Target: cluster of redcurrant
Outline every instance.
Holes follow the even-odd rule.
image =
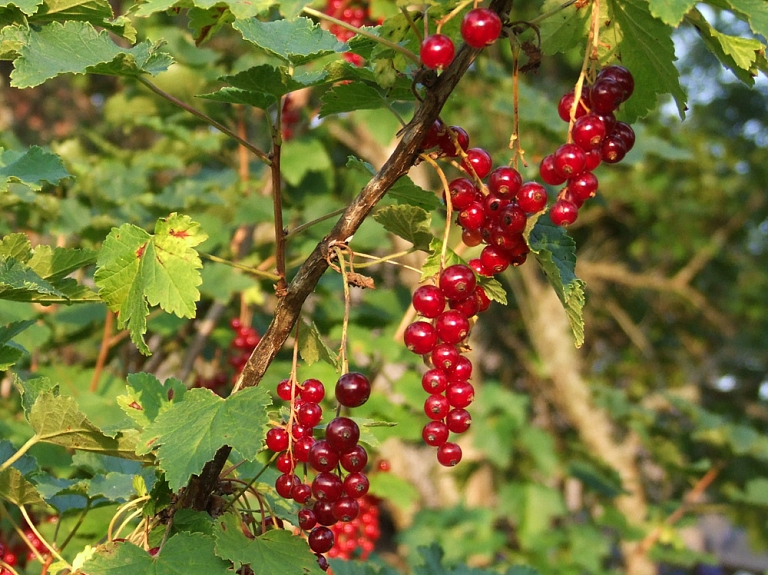
[[[356,28],[378,24],[370,18],[370,11],[368,2],[353,0],[328,0],[324,10],[325,13]],[[328,30],[336,36],[339,41],[345,42],[354,36],[355,32],[333,23]],[[362,66],[363,60],[360,55],[349,52],[345,52],[343,57],[349,62],[357,66]]]
[[[0,540],[0,558],[4,564],[12,568],[17,566],[18,562],[18,553],[9,547],[5,542]],[[7,568],[0,566],[0,575],[12,575],[12,572]]]
[[[336,523],[330,527],[334,536],[334,545],[328,552],[328,557],[349,560],[355,558],[365,562],[375,547],[376,542],[379,538],[381,533],[379,523],[379,499],[368,494],[359,499],[360,512],[358,517],[347,523]]]
[[[550,211],[550,218],[554,224],[564,226],[573,223],[577,218],[578,210],[586,200],[594,196],[598,187],[598,180],[592,172],[602,162],[613,164],[620,162],[634,145],[635,133],[626,122],[617,121],[613,112],[633,94],[634,80],[631,73],[623,66],[611,65],[601,70],[592,85],[582,88],[580,101],[576,106],[575,119],[568,143],[562,145],[554,153],[544,157],[540,165],[540,174],[543,181],[555,187],[565,183]],[[575,95],[573,91],[561,97],[558,107],[559,116],[566,122],[570,121]]]
[[[27,547],[20,543],[12,546],[8,541],[0,540],[0,567],[0,575],[12,575],[12,571],[4,566],[15,568],[20,567],[20,558],[27,563],[36,560],[36,555]],[[50,553],[46,546],[37,536],[34,531],[27,526],[22,530],[23,536],[27,541],[42,557],[47,557]],[[47,520],[53,522],[57,520],[54,515]]]
[[[461,446],[448,441],[450,433],[461,434],[469,429],[472,418],[466,409],[474,399],[474,389],[470,381],[473,367],[471,361],[462,354],[466,348],[465,343],[471,328],[471,319],[489,307],[490,301],[482,287],[478,286],[475,272],[468,265],[456,264],[445,268],[439,275],[437,285],[425,284],[416,289],[412,297],[413,308],[424,318],[413,322],[404,331],[404,343],[409,350],[424,357],[426,363],[432,367],[422,375],[422,387],[429,394],[424,403],[424,411],[430,420],[423,429],[422,436],[426,444],[437,447],[437,458],[440,465],[455,466],[462,458]]]
[[[502,23],[498,15],[491,10],[484,8],[475,8],[467,12],[462,20],[460,30],[462,38],[467,45],[479,49],[494,43],[501,33]],[[420,48],[420,58],[423,65],[431,69],[441,69],[449,65],[453,60],[455,53],[455,47],[451,38],[441,33],[437,33],[427,36],[422,42]]]
[[[235,318],[230,321],[230,327],[234,332],[235,337],[233,338],[230,349],[231,353],[228,362],[234,370],[234,379],[238,376],[247,362],[253,350],[260,341],[260,336],[255,328],[248,325],[244,325],[239,318]],[[195,380],[195,387],[204,387],[220,393],[223,388],[227,385],[229,379],[226,373],[220,371],[211,377],[205,377],[198,374]]]
[[[321,402],[325,395],[324,385],[318,379],[308,379],[300,384],[291,379],[280,382],[276,395],[290,403],[290,415],[283,425],[272,427],[266,434],[266,447],[277,453],[276,468],[283,473],[276,479],[275,488],[281,497],[293,500],[303,506],[298,515],[298,526],[308,532],[309,547],[317,554],[320,567],[328,566],[323,555],[334,546],[334,533],[329,527],[339,522],[349,523],[360,515],[360,499],[368,493],[369,480],[363,472],[368,460],[367,450],[359,444],[360,428],[352,419],[338,415],[327,424],[323,439],[315,439],[314,431],[322,419]],[[339,405],[350,408],[359,407],[368,400],[371,390],[370,382],[362,373],[350,372],[341,376],[336,383],[335,396]],[[296,475],[297,463],[305,463],[303,480]],[[307,475],[307,465],[316,472],[311,482]]]

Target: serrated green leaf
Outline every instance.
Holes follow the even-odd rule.
[[[439,273],[440,269],[440,265],[442,248],[442,240],[437,238],[433,238],[429,246],[429,254],[422,266],[422,273],[419,281],[423,282]],[[449,247],[446,251],[446,256],[445,267],[456,264],[465,263],[465,261],[452,250]]]
[[[97,268],[94,278],[101,297],[118,316],[118,324],[120,328],[128,327],[132,339],[142,353],[148,354],[149,350],[143,339],[150,305],[158,305],[165,311],[181,317],[194,317],[200,295],[197,287],[202,281],[199,270],[203,266],[194,247],[204,241],[208,236],[187,216],[172,214],[167,218],[160,218],[155,227],[155,235],[151,235],[134,225],[126,224],[112,230],[105,241],[97,261]]]
[[[24,349],[13,344],[9,344],[0,346],[0,370],[7,370],[18,362],[27,353]]]
[[[136,76],[144,73],[155,74],[167,69],[172,62],[169,56],[161,52],[151,42],[146,41],[131,48],[123,48],[116,45],[109,36],[107,31],[98,32],[89,22],[70,21],[62,23],[54,22],[30,33],[28,42],[19,51],[20,55],[14,62],[15,68],[11,74],[11,85],[18,88],[34,87],[49,79],[65,73],[83,74],[90,73],[124,76]]]
[[[340,52],[344,50],[344,44],[340,42],[329,32],[322,29],[308,18],[300,17],[292,21],[282,20],[267,22],[262,22],[256,19],[240,20],[235,21],[233,27],[242,33],[244,39],[258,46],[267,52],[289,62],[295,66],[306,63],[329,54]]]
[[[20,49],[28,42],[29,28],[16,23],[15,25],[7,25],[0,30],[0,60],[12,60],[18,57]]]
[[[317,327],[313,322],[303,319],[301,327],[299,330],[299,352],[303,360],[309,365],[321,360],[333,366],[337,371],[340,369],[339,360],[337,356],[329,346],[324,342],[320,333]]]
[[[253,539],[246,537],[243,532],[240,518],[232,514],[226,514],[216,520],[216,527],[214,534],[216,541],[216,553],[221,557],[233,562],[236,568],[248,564],[255,575],[279,575],[290,574],[322,575],[323,571],[319,567],[317,560],[304,539],[285,530],[273,530]]]
[[[226,444],[237,451],[245,458],[251,460],[261,451],[265,428],[269,421],[266,410],[271,401],[267,391],[259,387],[250,387],[224,399],[207,389],[198,388],[187,391],[181,402],[174,402],[170,408],[160,413],[141,435],[139,454],[155,450],[160,468],[164,470],[169,485],[174,492],[186,484],[191,475],[199,473],[207,462],[212,460],[217,450]]]
[[[227,6],[236,19],[249,19],[263,14],[279,2],[272,0],[228,0],[224,2],[220,0],[194,0],[195,6],[204,9],[219,7],[223,4]]]
[[[35,294],[45,294],[64,299],[65,295],[49,282],[45,280],[24,264],[13,259],[0,260],[0,299],[5,299],[17,301],[30,301]]]
[[[393,199],[399,204],[405,204],[420,207],[428,211],[435,211],[443,205],[434,192],[424,189],[417,185],[408,176],[401,176],[387,192],[387,198]]]
[[[183,382],[171,377],[163,385],[153,374],[141,373],[135,373],[127,376],[127,395],[118,396],[117,402],[126,414],[141,428],[145,428],[153,422],[158,415],[170,409],[174,402],[178,402],[182,400],[187,389]]]
[[[0,327],[0,370],[7,370],[17,362],[27,353],[24,348],[10,341],[14,337],[35,323],[34,319],[14,322],[6,326]]]
[[[758,75],[757,60],[759,55],[766,47],[758,40],[733,36],[721,33],[712,27],[706,20],[699,11],[694,9],[690,13],[687,18],[695,27],[707,47],[723,66],[732,71],[741,81],[750,86],[754,85],[754,77]]]
[[[356,83],[342,84],[335,86],[321,97],[322,104],[320,109],[319,116],[321,118],[334,114],[342,113],[365,109],[375,109],[387,107],[386,99],[378,89],[368,84],[357,82]]]
[[[25,261],[31,256],[32,252],[30,241],[26,234],[22,233],[15,233],[5,236],[0,242],[0,257],[11,258],[21,261]]]
[[[631,98],[622,105],[622,110],[629,122],[643,116],[656,107],[658,94],[671,94],[675,99],[680,117],[684,119],[686,108],[686,95],[679,82],[679,74],[674,65],[675,60],[674,45],[671,37],[673,29],[651,15],[645,0],[610,0],[614,19],[612,25],[615,34],[621,37],[618,46],[622,62],[634,75],[635,83],[635,90]]]
[[[266,110],[277,103],[277,98],[271,94],[264,92],[258,92],[229,87],[224,87],[216,92],[199,95],[198,97],[217,102],[252,106],[259,109]]]
[[[405,204],[401,205],[389,206],[379,209],[372,218],[379,223],[388,231],[400,237],[413,244],[414,248],[426,251],[433,237],[430,227],[432,215],[420,207]]]
[[[178,3],[182,3],[177,0],[146,0],[139,4],[132,13],[137,16],[144,17],[148,17],[155,13],[167,11],[173,7]]]
[[[23,380],[14,374],[14,385],[20,393],[21,399],[21,404],[26,418],[29,420],[29,414],[39,395],[43,393],[49,392],[56,396],[59,394],[59,385],[46,377],[39,377],[26,380]]]
[[[298,186],[307,174],[311,172],[321,172],[332,169],[333,163],[331,158],[322,142],[316,138],[302,138],[292,140],[285,143],[282,149],[281,163],[284,181],[293,186]]]
[[[747,21],[752,31],[756,34],[762,35],[764,38],[768,38],[768,12],[766,8],[764,0],[727,0],[727,4],[729,4],[737,15],[739,15]]]
[[[127,542],[109,543],[97,548],[92,557],[84,563],[83,572],[92,575],[187,575],[192,573],[210,575],[232,575],[229,562],[223,560],[215,555],[213,538],[200,533],[191,533],[181,532],[170,537],[157,555],[152,557],[146,550]]]
[[[685,15],[696,4],[696,0],[649,0],[649,6],[652,15],[670,26],[677,27],[680,23]]]
[[[477,279],[478,285],[482,287],[489,298],[490,299],[503,305],[507,305],[508,301],[507,302],[506,292],[500,282],[493,277],[481,276],[477,275]]]
[[[53,281],[59,280],[80,268],[94,264],[98,254],[95,250],[83,249],[52,248],[46,245],[41,245],[35,248],[33,256],[26,262],[29,267],[46,280]]]
[[[23,321],[19,321],[13,322],[5,326],[0,327],[0,344],[5,344],[29,327],[35,324],[35,320],[27,320]]]
[[[37,191],[41,190],[43,183],[57,184],[64,179],[70,177],[61,160],[56,154],[48,152],[37,146],[32,146],[23,153],[7,150],[0,153],[0,191],[7,192],[10,183],[20,183],[32,190]]]
[[[60,445],[67,448],[98,452],[128,459],[148,459],[139,457],[135,454],[136,442],[136,435],[120,434],[114,438],[105,436],[102,431],[88,420],[78,407],[76,401],[73,397],[58,396],[48,390],[39,394],[29,412],[28,420],[35,432],[37,440]]]
[[[21,472],[13,467],[10,467],[0,472],[0,498],[10,502],[17,506],[22,505],[43,504],[44,500],[37,491],[34,485],[25,479]]]
[[[39,472],[39,467],[35,458],[27,454],[24,454],[12,464],[12,467],[18,470],[24,477],[34,473]],[[0,440],[0,462],[5,462],[16,453],[17,450],[9,440],[5,439]]]
[[[530,247],[550,283],[560,299],[565,309],[574,337],[576,347],[580,347],[584,341],[584,333],[583,310],[585,299],[584,291],[585,283],[576,277],[575,272],[575,243],[562,227],[555,226],[547,215],[539,218],[530,233],[528,241]]]
[[[25,14],[29,16],[33,15],[38,9],[43,2],[43,0],[5,0],[0,2],[0,7],[15,6]]]
[[[542,23],[540,29],[542,50],[544,54],[551,55],[564,52],[585,43],[589,22],[590,11],[587,4],[575,3],[545,19]],[[559,0],[546,0],[541,7],[541,12],[546,13],[558,7],[563,3]]]

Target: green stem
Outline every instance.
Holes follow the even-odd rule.
[[[364,263],[359,263],[355,264],[356,269],[365,268],[384,263],[397,258],[411,254],[418,250],[415,248],[410,248],[410,249],[391,254],[381,257],[371,256],[367,254],[363,254],[358,252],[354,253],[357,257],[370,258],[375,261],[371,261]]]
[[[400,10],[404,17],[407,21],[410,27],[415,34],[418,39],[420,44],[422,43],[423,39],[423,34],[418,29],[415,23],[411,17],[407,9],[401,6]]]
[[[287,240],[287,238],[297,234],[314,225],[323,221],[330,219],[343,213],[347,209],[346,205],[344,208],[339,208],[339,209],[319,217],[315,219],[305,223],[298,226],[284,235]]]
[[[143,84],[153,92],[180,108],[197,117],[220,131],[237,142],[250,151],[266,164],[271,166],[271,161],[268,155],[243,138],[225,126],[199,110],[183,102],[155,85],[143,76],[138,76],[137,80]]]
[[[79,529],[83,523],[88,512],[89,512],[92,500],[90,498],[86,500],[86,505],[78,520],[76,524],[59,547],[60,550],[63,550],[72,539]]]
[[[526,22],[524,22],[530,26],[537,26],[541,22],[555,15],[565,9],[576,3],[577,0],[568,0],[556,8],[546,12],[531,20]]]
[[[4,471],[4,470],[12,465],[19,459],[33,446],[40,441],[40,437],[36,434],[35,434],[13,455],[7,460],[0,465],[0,472]]]
[[[258,479],[269,467],[276,459],[278,455],[276,452],[271,458],[264,466],[244,488],[235,496],[229,501],[222,511],[222,515],[228,511],[232,507],[236,501],[246,493]]]
[[[200,256],[211,261],[233,267],[267,280],[273,281],[277,281],[281,278],[278,275],[260,270],[241,264],[224,259],[214,255],[201,252],[198,252]]]
[[[402,54],[419,66],[421,65],[419,58],[411,51],[391,41],[359,28],[353,26],[343,21],[311,8],[305,7],[302,12],[327,21],[375,41]]]

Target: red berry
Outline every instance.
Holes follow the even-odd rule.
[[[467,44],[475,48],[482,48],[492,43],[499,37],[502,28],[502,24],[498,15],[494,12],[485,8],[474,8],[465,15],[462,21],[460,30],[462,37]]]
[[[315,515],[317,523],[321,525],[328,526],[334,525],[337,521],[332,512],[333,506],[333,502],[326,500],[317,500],[312,509]]]
[[[561,119],[566,122],[570,122],[570,115],[574,100],[574,92],[572,91],[563,96],[559,102],[558,107],[558,113]],[[586,114],[587,110],[582,101],[577,107],[575,117],[578,118]],[[582,93],[584,96],[584,89]]]
[[[445,155],[449,157],[457,157],[459,153],[452,137],[451,138],[451,133],[454,135],[458,144],[462,150],[466,151],[469,146],[469,137],[466,131],[462,128],[458,126],[449,126],[444,132],[439,141],[439,146]]]
[[[565,182],[566,178],[556,171],[554,161],[554,155],[551,154],[544,157],[540,163],[539,172],[542,179],[547,184],[556,186]]]
[[[436,318],[435,323],[435,329],[439,338],[444,342],[450,344],[456,344],[461,342],[468,336],[470,327],[467,317],[457,310],[448,310]]]
[[[479,179],[483,179],[490,173],[492,166],[492,160],[487,151],[481,148],[472,148],[466,151],[467,156],[466,160],[462,163],[462,167],[471,175],[474,169],[475,174]]]
[[[478,286],[475,292],[477,297],[480,304],[480,308],[479,312],[483,312],[487,310],[490,305],[491,301],[482,287]]]
[[[429,130],[422,143],[422,150],[427,150],[432,148],[438,145],[440,136],[444,130],[444,126],[440,120],[435,120]]]
[[[423,321],[417,321],[409,325],[404,332],[404,342],[407,348],[412,352],[419,355],[423,355],[430,352],[437,343],[438,337],[434,327],[430,323]]]
[[[472,181],[463,177],[461,178],[457,178],[450,182],[449,186],[452,208],[455,210],[462,210],[468,207],[475,199],[478,193],[477,189]]]
[[[367,452],[364,447],[358,444],[348,451],[340,455],[339,460],[342,468],[351,473],[362,471],[365,467],[368,461],[368,457]]]
[[[357,444],[359,439],[360,433],[359,427],[353,420],[346,417],[337,417],[328,424],[325,431],[326,439],[333,449],[340,453],[344,453],[354,448]]]
[[[483,263],[480,258],[474,258],[468,261],[468,265],[474,270],[477,275],[486,277],[490,277],[494,275],[493,271],[485,267]]]
[[[601,149],[599,148],[597,149],[591,150],[586,153],[585,172],[590,172],[595,170],[599,166],[602,161]]]
[[[460,408],[453,409],[446,415],[446,425],[451,432],[459,434],[466,432],[469,428],[471,424],[471,416],[467,410]]]
[[[599,113],[604,113],[613,112],[624,100],[624,91],[620,84],[610,78],[605,77],[597,79],[590,91],[590,101],[593,110]]]
[[[485,197],[484,207],[486,215],[486,223],[489,221],[497,221],[503,209],[510,204],[510,200],[502,198],[494,194],[490,194]]]
[[[527,222],[527,218],[523,209],[516,203],[512,203],[505,207],[500,216],[500,224],[506,233],[511,234],[517,234],[523,232]]]
[[[334,502],[332,513],[339,521],[347,523],[353,520],[359,515],[360,507],[356,499],[347,496],[343,496]]]
[[[292,385],[290,380],[285,379],[278,383],[276,391],[279,398],[285,401],[290,401],[292,392]]]
[[[357,372],[350,372],[343,375],[338,379],[335,390],[336,399],[342,406],[353,408],[358,407],[367,402],[371,392],[371,384],[367,377],[361,373]]]
[[[598,181],[595,175],[590,172],[584,172],[578,176],[569,180],[568,181],[568,189],[575,198],[582,202],[594,196],[598,187]]]
[[[460,356],[458,349],[453,344],[447,343],[442,343],[435,346],[430,357],[433,364],[436,368],[441,369],[447,372],[458,360]]]
[[[474,399],[474,388],[468,381],[459,381],[450,383],[445,393],[446,398],[452,408],[464,408],[471,404]]]
[[[304,530],[308,530],[312,528],[316,525],[317,521],[314,512],[310,509],[300,509],[297,515],[298,519],[299,527]]]
[[[581,173],[584,169],[586,161],[586,156],[584,150],[575,144],[562,144],[554,154],[554,171],[563,177],[568,178],[573,177]]]
[[[337,500],[341,497],[343,490],[343,481],[336,475],[329,472],[320,472],[315,477],[312,483],[312,493],[317,500],[325,500],[333,502]]]
[[[420,58],[422,63],[428,68],[437,70],[448,66],[452,61],[454,57],[455,51],[454,43],[449,37],[442,34],[435,34],[425,38],[422,43],[420,49]]]
[[[421,315],[428,318],[434,318],[441,314],[445,307],[446,301],[445,297],[437,286],[431,285],[423,285],[416,289],[412,297],[412,302],[415,310]]]
[[[459,302],[453,301],[450,304],[450,308],[458,311],[468,318],[474,317],[479,312],[480,306],[480,302],[475,292],[471,296]]]
[[[319,526],[313,528],[308,537],[308,542],[311,549],[317,553],[324,553],[330,550],[334,543],[334,536],[332,532],[328,527],[323,526]]]
[[[306,402],[299,406],[297,413],[297,419],[299,424],[307,428],[313,428],[319,424],[322,419],[322,409],[319,404]]]
[[[465,245],[469,247],[473,247],[481,244],[483,240],[482,236],[482,232],[478,229],[462,229],[462,241]]]
[[[449,371],[448,374],[452,381],[458,381],[462,380],[466,381],[470,379],[473,371],[473,366],[470,360],[464,356],[460,356]]]
[[[562,226],[566,226],[572,224],[577,219],[578,209],[573,203],[559,198],[552,207],[550,211],[550,219],[555,225]]]
[[[310,486],[306,484],[302,483],[297,483],[292,489],[291,494],[291,498],[298,503],[302,505],[307,503],[311,499],[312,495],[312,491]]]
[[[573,125],[572,135],[574,143],[586,151],[593,149],[599,148],[602,141],[607,134],[606,127],[601,117],[596,114],[588,114],[578,119]]]
[[[437,394],[432,394],[425,399],[424,410],[426,415],[433,420],[440,420],[444,419],[450,410],[450,406],[445,396]]]
[[[502,198],[511,200],[515,198],[522,184],[522,178],[518,171],[513,168],[506,166],[499,166],[490,173],[488,181],[488,186],[490,193],[494,194]]]
[[[301,399],[310,403],[320,403],[323,399],[325,395],[325,389],[323,383],[316,379],[307,379],[302,384],[300,394]]]
[[[422,438],[427,445],[434,446],[439,446],[443,444],[447,441],[449,434],[449,430],[445,423],[438,421],[431,421],[424,426],[422,433]]]
[[[314,437],[308,436],[303,437],[294,443],[293,448],[293,454],[296,461],[307,463],[308,459],[309,452],[311,448],[315,441]]]
[[[275,483],[275,489],[280,496],[286,499],[291,499],[291,494],[294,486],[300,483],[298,477],[293,474],[283,474],[278,477]]]
[[[612,65],[601,70],[597,77],[597,80],[606,79],[610,79],[618,83],[622,90],[622,102],[627,100],[632,94],[634,90],[634,79],[631,73],[625,68],[619,65]]]
[[[634,145],[635,141],[635,134],[630,125],[624,122],[616,122],[613,130],[610,135],[622,141],[625,147],[626,152],[630,151]]]
[[[353,499],[357,499],[366,495],[369,489],[369,481],[366,475],[362,473],[357,472],[348,474],[344,481],[344,490],[347,495]]]
[[[278,470],[279,471],[284,474],[293,472],[295,466],[291,454],[287,452],[284,452],[279,454],[275,461],[275,465]]]
[[[437,457],[439,463],[444,466],[449,467],[454,466],[460,462],[462,455],[462,450],[457,444],[450,442],[446,442],[438,448]]]
[[[544,209],[547,203],[547,194],[545,188],[541,185],[535,182],[528,182],[523,185],[518,193],[518,204],[526,214],[536,213]]]
[[[308,461],[312,468],[319,472],[329,472],[336,468],[339,461],[339,453],[331,447],[327,440],[320,440],[315,442],[309,450]]]
[[[271,451],[278,452],[285,451],[289,445],[289,437],[288,433],[285,429],[274,427],[269,430],[266,434],[266,445]]]
[[[509,266],[510,260],[505,251],[498,247],[493,245],[489,245],[484,247],[481,253],[480,258],[483,268],[490,271],[492,275],[501,273]]]
[[[439,284],[440,289],[448,300],[461,300],[469,296],[474,290],[476,286],[476,277],[474,271],[469,266],[462,264],[456,264],[448,267],[443,270],[440,275]]]
[[[486,218],[485,205],[477,201],[473,201],[472,203],[460,212],[457,218],[459,225],[466,229],[479,229],[484,225]]]
[[[626,147],[623,140],[616,136],[612,135],[607,137],[606,137],[601,146],[601,156],[603,161],[611,164],[620,162],[626,154]]]
[[[446,372],[439,368],[433,368],[424,373],[422,377],[422,387],[427,393],[434,394],[442,393],[447,388],[448,382],[448,377]]]

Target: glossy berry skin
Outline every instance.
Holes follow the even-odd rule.
[[[333,502],[326,500],[319,500],[315,502],[312,510],[315,515],[317,523],[324,526],[329,526],[334,525],[338,521],[334,516],[332,512],[333,506]]]
[[[355,499],[362,497],[367,494],[370,484],[366,475],[362,473],[357,472],[348,474],[344,481],[344,490],[348,497]]]
[[[478,299],[480,306],[479,312],[484,312],[489,308],[491,301],[485,291],[482,287],[478,286],[475,291],[475,293]]]
[[[307,379],[302,384],[300,394],[301,399],[310,403],[320,403],[323,399],[325,395],[325,389],[323,383],[316,379]]]
[[[449,184],[449,188],[451,199],[452,208],[455,210],[462,210],[468,207],[475,199],[477,195],[477,189],[471,180],[462,177],[454,180]]]
[[[474,48],[482,48],[494,42],[499,36],[501,32],[502,24],[498,15],[494,12],[485,8],[476,8],[469,11],[463,18],[460,29],[462,37],[467,44]]]
[[[528,182],[523,185],[518,193],[517,203],[523,211],[528,214],[532,213],[536,213],[544,209],[547,204],[547,194],[545,189],[542,185],[535,182]]]
[[[573,142],[585,151],[598,148],[607,134],[605,124],[599,116],[595,114],[588,114],[578,119],[574,124],[572,132]]]
[[[434,446],[439,446],[443,444],[447,441],[449,434],[449,430],[445,423],[438,421],[431,421],[424,426],[422,433],[422,438],[427,445]]]
[[[343,496],[334,502],[332,513],[339,521],[346,523],[350,522],[356,518],[359,515],[360,509],[359,503],[354,499],[348,496]]]
[[[462,457],[462,450],[457,444],[450,442],[446,442],[438,448],[437,457],[439,463],[444,466],[451,467],[459,463]]]
[[[422,377],[422,387],[427,393],[434,394],[440,394],[448,387],[448,375],[443,369],[437,368],[433,368],[424,373]]]
[[[266,445],[271,451],[278,452],[285,451],[289,445],[289,437],[288,433],[285,429],[276,427],[269,430],[266,435]]]
[[[327,472],[320,472],[315,477],[312,483],[312,493],[317,500],[327,500],[332,502],[337,500],[341,497],[343,490],[343,482],[338,476],[333,473]]]
[[[473,369],[473,366],[470,360],[463,356],[461,356],[454,364],[448,373],[449,376],[452,381],[468,381],[471,377]]]
[[[478,314],[480,309],[480,303],[478,297],[473,293],[472,295],[462,301],[456,302],[455,301],[450,303],[450,308],[461,312],[465,317],[470,318]]]
[[[539,172],[542,180],[549,185],[557,186],[565,182],[566,178],[555,170],[554,155],[551,154],[544,157],[541,162],[539,168]]]
[[[285,401],[291,401],[292,387],[290,380],[286,379],[278,383],[276,391],[279,398]]]
[[[469,322],[466,316],[457,310],[448,310],[436,318],[435,323],[435,329],[439,338],[444,342],[450,344],[457,344],[464,340],[469,334]]]
[[[599,148],[586,152],[585,172],[590,172],[595,170],[602,162],[602,156],[601,149]]]
[[[635,134],[630,125],[624,122],[617,122],[610,136],[617,138],[623,142],[626,152],[630,151],[634,145],[635,141]]]
[[[332,532],[328,527],[322,526],[318,526],[313,528],[308,537],[308,542],[311,549],[317,553],[327,553],[333,546],[334,540],[334,536]]]
[[[472,203],[460,212],[457,219],[459,224],[466,229],[479,229],[484,225],[486,218],[485,208],[484,204],[474,200]]]
[[[632,94],[634,90],[634,79],[631,73],[625,67],[618,65],[612,65],[601,70],[597,77],[597,81],[604,79],[609,79],[615,81],[622,88],[622,102],[627,100]]]
[[[437,343],[438,339],[437,333],[431,323],[423,321],[417,321],[409,325],[404,332],[404,342],[407,348],[412,352],[419,355],[430,353]]]
[[[449,430],[454,433],[460,434],[466,432],[469,428],[471,424],[471,416],[467,410],[460,408],[450,410],[445,419],[445,422]]]
[[[455,51],[454,43],[449,37],[442,34],[435,34],[425,38],[420,47],[420,57],[422,64],[428,68],[438,70],[448,66],[452,61],[454,57]]]
[[[490,193],[495,195],[501,198],[511,200],[515,198],[522,184],[522,178],[518,171],[513,168],[506,166],[501,166],[494,169],[490,174],[488,180],[488,186]]]
[[[298,483],[292,488],[291,495],[292,499],[298,503],[303,505],[307,503],[311,499],[312,495],[312,491],[310,486],[306,484],[302,483]]]
[[[480,258],[474,258],[468,261],[468,265],[474,270],[477,275],[485,277],[490,277],[494,275],[494,272],[485,266]]]
[[[326,440],[319,440],[313,444],[309,451],[308,461],[312,468],[319,472],[329,472],[336,468],[339,461],[339,455]]]
[[[330,422],[326,428],[326,439],[331,446],[333,448],[340,453],[344,453],[354,448],[358,443],[360,432],[358,425],[352,420],[346,417],[337,417]]]
[[[412,303],[416,311],[423,316],[431,319],[436,317],[444,311],[446,303],[445,297],[439,288],[433,285],[423,285],[416,289],[412,297]]]
[[[457,381],[449,385],[445,393],[446,398],[452,408],[465,408],[473,402],[474,398],[474,388],[468,381]]]
[[[563,144],[555,151],[553,160],[555,172],[563,177],[568,178],[573,177],[581,173],[584,169],[586,161],[586,156],[584,150],[575,144]]]
[[[568,181],[568,188],[571,194],[580,201],[582,202],[594,196],[598,187],[598,181],[596,176],[590,172],[585,172],[574,178],[569,180]]]
[[[313,437],[307,436],[308,437],[303,437],[294,443],[293,450],[293,454],[296,460],[300,462],[308,462],[309,452],[311,448],[315,441]]]
[[[362,471],[368,463],[368,456],[367,452],[363,446],[358,444],[346,452],[340,455],[339,461],[343,469],[351,473]]]
[[[473,247],[481,244],[483,240],[482,236],[482,232],[478,229],[462,229],[462,242],[469,247]]]
[[[462,264],[455,264],[446,268],[441,272],[439,280],[439,286],[441,291],[448,300],[461,300],[469,296],[475,290],[476,284],[476,277],[474,271],[469,266]]]
[[[512,203],[505,207],[500,216],[500,224],[507,234],[516,234],[524,231],[527,220],[524,210],[516,203]]]
[[[574,204],[566,200],[558,199],[552,207],[550,211],[550,219],[555,225],[562,226],[566,226],[572,224],[577,219],[578,209]]]
[[[438,421],[444,419],[450,410],[450,406],[445,396],[437,394],[432,394],[425,399],[424,409],[425,413],[430,419]]]
[[[460,356],[458,349],[453,344],[447,343],[441,343],[436,345],[430,356],[433,365],[437,368],[447,372],[458,360]]]
[[[592,87],[590,93],[590,102],[594,111],[601,113],[613,112],[624,100],[624,91],[619,83],[609,78],[605,77],[597,80]]]
[[[490,173],[492,166],[492,159],[490,155],[487,151],[481,148],[472,148],[466,151],[467,157],[466,159],[462,164],[463,169],[472,176],[473,170],[475,174],[479,179],[483,179]]]
[[[438,144],[445,155],[449,157],[457,157],[459,153],[451,135],[453,133],[460,148],[465,151],[469,148],[469,136],[465,130],[459,126],[449,126],[440,137]]]
[[[303,530],[308,530],[313,528],[317,524],[317,520],[313,511],[307,508],[299,510],[297,515],[299,527]]]
[[[572,91],[562,97],[558,104],[558,114],[563,121],[570,122],[571,109],[574,101],[574,92]],[[588,113],[587,110],[582,101],[577,107],[575,117],[578,118]],[[583,90],[581,94],[584,94]]]
[[[440,120],[435,120],[429,130],[422,143],[422,150],[428,150],[438,145],[440,136],[444,129],[444,126]]]
[[[367,377],[361,373],[357,372],[350,372],[343,375],[338,379],[335,390],[335,395],[338,402],[343,406],[353,408],[361,406],[367,402],[371,392],[371,384]]]
[[[611,164],[620,162],[626,156],[626,147],[622,139],[612,135],[605,138],[601,146],[601,157],[604,162]]]
[[[483,268],[489,271],[491,275],[501,273],[510,265],[510,260],[506,253],[500,247],[489,245],[484,247],[481,253],[480,258]]]
[[[293,474],[283,474],[278,477],[275,483],[275,489],[280,496],[286,499],[290,499],[292,492],[294,486],[300,484],[298,477]]]
[[[298,407],[296,418],[300,425],[311,429],[318,425],[322,419],[322,409],[319,404],[306,402]]]
[[[291,454],[287,452],[282,452],[284,453],[280,453],[276,459],[275,464],[277,470],[284,474],[293,472],[295,465],[293,460]]]

